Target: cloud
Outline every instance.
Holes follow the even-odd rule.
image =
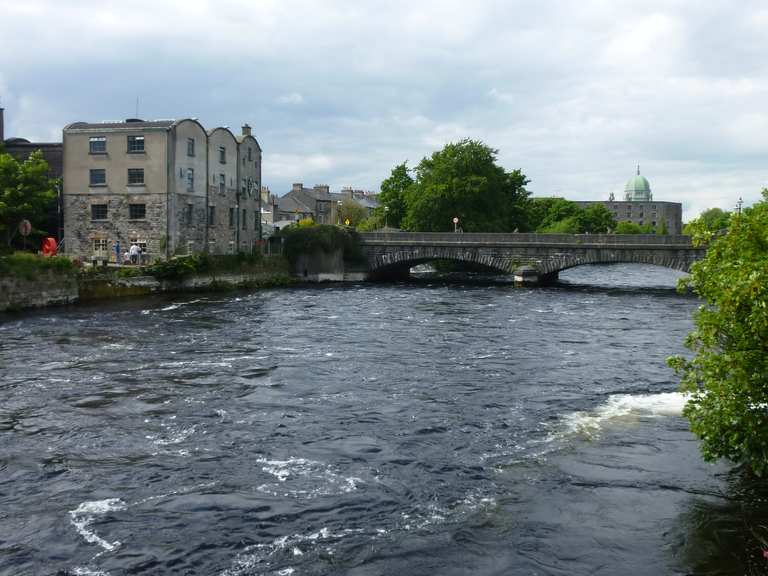
[[[302,94],[297,92],[291,92],[291,93],[283,95],[277,98],[277,102],[280,104],[297,105],[303,103],[304,100]]]
[[[376,189],[394,165],[407,159],[411,166],[447,142],[467,137],[481,139],[499,150],[499,159],[508,169],[521,168],[531,179],[530,189],[541,195],[562,194],[575,199],[602,198],[621,188],[639,161],[659,200],[682,200],[689,216],[713,202],[730,209],[739,196],[756,199],[766,180],[768,73],[768,45],[762,40],[768,12],[759,0],[743,0],[736,11],[727,0],[628,0],[620,3],[591,0],[576,3],[542,0],[534,6],[521,0],[435,0],[370,3],[299,0],[181,0],[124,2],[117,0],[0,0],[1,88],[7,124],[16,135],[48,140],[71,121],[131,117],[138,95],[144,117],[198,116],[206,126],[251,124],[265,152],[264,180],[278,194],[288,190],[293,180]]]

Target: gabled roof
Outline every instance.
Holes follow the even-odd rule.
[[[284,212],[314,213],[314,210],[298,199],[294,196],[290,196],[286,195],[277,199],[278,210]]]

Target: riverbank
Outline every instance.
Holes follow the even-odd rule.
[[[287,286],[299,282],[292,274],[287,260],[279,256],[271,257],[235,255],[212,257],[203,255],[180,258],[146,267],[124,267],[79,269],[66,258],[43,258],[28,254],[17,254],[0,258],[0,312],[12,312],[26,309],[163,293],[207,292]]]

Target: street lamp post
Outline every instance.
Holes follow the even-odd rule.
[[[388,216],[389,208],[388,206],[384,206],[385,220],[385,231],[388,227]]]
[[[340,200],[338,201],[337,202],[337,220],[339,227],[341,224],[341,213],[342,201]]]
[[[454,227],[454,232],[457,233],[458,231],[458,227],[459,219],[458,217],[454,217],[452,221],[453,221]]]

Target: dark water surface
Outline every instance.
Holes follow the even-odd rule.
[[[52,310],[0,318],[0,574],[212,574],[216,575],[413,574],[741,574],[761,569],[756,537],[740,524],[744,506],[728,466],[704,464],[680,411],[683,403],[664,358],[680,351],[698,301],[674,293],[675,273],[644,266],[581,267],[563,275],[562,285],[541,289],[464,285],[363,285],[264,291],[245,294],[160,298]]]

